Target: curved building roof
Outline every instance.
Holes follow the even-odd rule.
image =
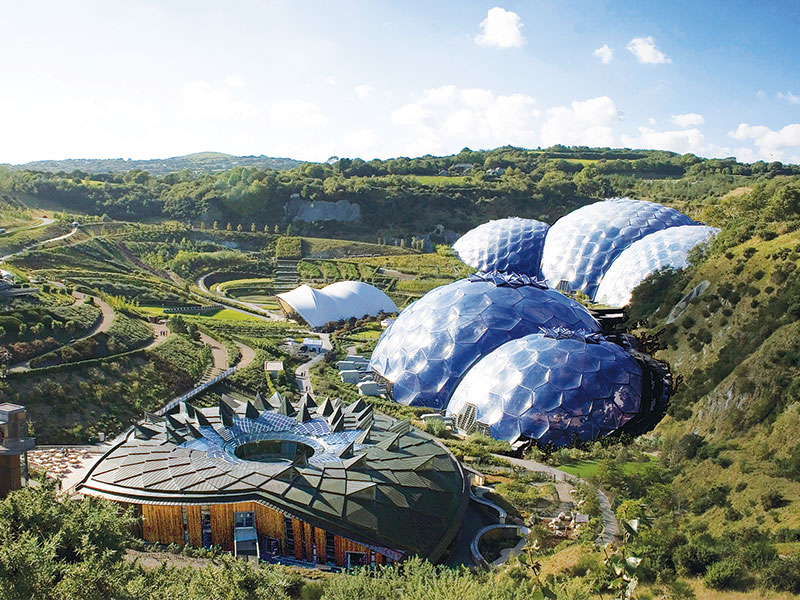
[[[440,409],[446,407],[451,394],[459,380],[476,361],[508,341],[536,332],[542,327],[558,327],[595,332],[600,330],[599,324],[581,304],[523,275],[492,273],[479,273],[468,278],[433,290],[403,310],[395,321],[381,336],[370,360],[371,369],[390,383],[392,398],[402,404],[424,406]]]
[[[639,413],[642,399],[642,369],[635,359],[621,347],[602,339],[599,335],[581,336],[566,332],[551,331],[531,335],[506,343],[480,360],[465,376],[452,395],[447,412],[457,416],[469,405],[475,408],[475,420],[490,426],[492,437],[513,443],[520,437],[533,439],[542,444],[567,445],[574,440],[589,441],[617,430]]]
[[[522,273],[535,277],[539,275],[542,253],[549,225],[536,220],[512,217],[499,220],[493,220],[478,226],[461,236],[453,245],[453,249],[464,263],[481,271],[493,271]]]
[[[466,483],[459,465],[442,445],[408,425],[374,413],[362,400],[345,407],[338,401],[324,401],[319,407],[307,397],[298,407],[279,397],[277,411],[257,397],[255,402],[242,403],[226,398],[218,408],[198,409],[186,404],[179,415],[151,418],[133,430],[96,463],[79,487],[82,493],[135,504],[214,504],[255,501],[304,521],[398,558],[403,553],[415,553],[435,559],[441,556],[458,529],[466,503]]]
[[[564,216],[550,228],[545,241],[541,270],[549,285],[555,288],[567,287],[571,291],[581,291],[594,299],[600,280],[613,261],[635,241],[657,231],[681,225],[696,225],[694,221],[676,210],[656,203],[626,198],[617,198],[587,205]]]
[[[331,321],[337,321],[353,317],[360,318],[365,315],[376,316],[381,312],[394,313],[398,310],[393,301],[382,291],[367,283],[356,281],[342,281],[328,285],[321,289],[316,289],[304,284],[294,290],[276,295],[282,304],[295,312],[312,327],[320,327]]]
[[[610,266],[599,284],[595,298],[596,302],[613,306],[625,306],[630,302],[632,290],[646,277],[657,270],[665,267],[684,268],[687,264],[687,257],[690,250],[699,244],[706,242],[718,233],[718,229],[702,225],[673,227],[653,233],[633,243],[618,256]]]

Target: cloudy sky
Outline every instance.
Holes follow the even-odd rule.
[[[332,155],[367,158],[439,154],[511,144],[532,148],[556,144],[669,149],[711,157],[735,156],[742,160],[800,162],[800,4],[796,0],[768,2],[656,2],[597,0],[488,2],[445,0],[238,1],[84,2],[0,0],[0,162],[18,163],[40,159],[129,157],[158,158],[209,150],[240,154],[261,154],[322,161]]]

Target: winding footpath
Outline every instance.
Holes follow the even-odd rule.
[[[39,246],[47,244],[51,242],[63,240],[67,239],[74,235],[78,230],[78,227],[73,227],[69,233],[33,243],[13,253],[0,257],[0,263],[1,263],[8,259]],[[40,227],[51,223],[44,223],[35,227]],[[29,229],[36,228],[33,227]]]
[[[597,495],[600,507],[603,529],[601,533],[595,540],[595,544],[602,546],[608,543],[615,541],[620,535],[619,526],[614,513],[611,508],[611,504],[608,498],[604,492],[598,488]],[[554,477],[555,481],[561,481],[578,482],[583,480],[557,468],[533,460],[521,459],[495,454],[491,455],[503,459],[512,465],[520,467],[533,472],[544,472]]]
[[[82,336],[77,338],[71,343],[60,345],[47,351],[51,352],[88,338],[98,333],[107,331],[112,325],[114,316],[114,312],[110,305],[98,297],[88,295],[81,292],[73,291],[72,295],[76,300],[76,305],[80,305],[91,299],[100,310],[101,314],[98,322]],[[9,372],[18,372],[30,370],[30,362],[34,357],[9,367]]]

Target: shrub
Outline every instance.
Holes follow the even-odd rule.
[[[765,587],[767,587],[796,594],[800,593],[800,555],[795,554],[789,556],[781,557],[771,562],[763,571],[761,577],[761,584]]]
[[[785,500],[782,494],[776,490],[770,490],[763,493],[760,498],[762,506],[765,510],[770,510],[781,507],[785,504]]]
[[[716,562],[709,566],[704,577],[704,581],[707,586],[716,589],[740,589],[746,586],[745,572],[737,560],[730,559],[726,559],[721,561]]]

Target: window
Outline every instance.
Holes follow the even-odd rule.
[[[251,511],[247,512],[234,512],[234,527],[238,528],[243,527],[255,527],[255,513]]]
[[[325,537],[325,558],[326,562],[335,563],[336,559],[335,542],[335,535],[329,532],[326,532]]]
[[[294,553],[294,533],[293,528],[292,521],[291,517],[286,516],[284,517],[285,533],[285,555],[290,555]]]
[[[189,543],[188,524],[187,509],[184,505],[181,508],[184,545],[188,545]]]
[[[212,532],[210,512],[209,506],[202,505],[201,508],[201,521],[202,543],[205,548],[210,548],[212,545]]]

